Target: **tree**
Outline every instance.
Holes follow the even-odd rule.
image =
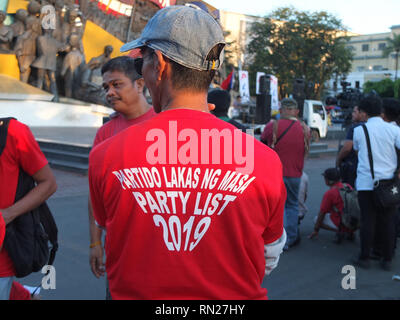
[[[284,7],[276,10],[259,22],[253,24],[250,34],[251,40],[248,47],[248,51],[251,57],[249,63],[250,78],[253,82],[257,71],[273,74],[278,77],[280,94],[282,98],[292,92],[292,84],[294,79],[304,79],[306,84],[306,97],[309,99],[320,98],[325,82],[335,74],[344,75],[351,70],[352,52],[347,46],[347,38],[343,36],[345,30],[340,20],[324,11],[311,13],[299,11],[291,7]]]
[[[390,54],[394,52],[395,54],[395,82],[397,79],[398,64],[400,49],[400,34],[398,35],[394,35],[393,38],[387,38],[388,46],[384,49],[383,54],[384,57],[388,57]]]

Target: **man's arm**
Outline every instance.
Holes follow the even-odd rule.
[[[313,239],[314,237],[318,237],[319,231],[323,223],[324,218],[326,213],[320,211],[318,215],[318,217],[316,222],[314,226],[314,231],[310,234],[309,239]]]
[[[339,167],[341,164],[344,158],[345,158],[349,155],[353,148],[353,141],[351,140],[346,140],[343,146],[339,152],[337,156],[336,163],[336,167]]]
[[[37,185],[27,194],[21,199],[8,208],[0,209],[3,215],[4,220],[6,225],[12,221],[19,216],[36,208],[42,204],[45,201],[57,190],[57,186],[55,178],[48,164],[42,168],[35,173],[32,177],[36,181]]]
[[[102,229],[96,226],[95,220],[93,216],[93,210],[89,196],[88,203],[89,229],[90,233],[90,248],[89,261],[91,268],[92,273],[98,278],[104,275],[105,269],[103,257],[104,255],[103,250],[102,239],[101,241],[102,235]]]

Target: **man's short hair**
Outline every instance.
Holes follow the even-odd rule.
[[[107,63],[105,63],[101,70],[102,75],[107,72],[112,72],[117,71],[122,73],[129,78],[132,82],[133,83],[137,80],[143,77],[137,73],[135,66],[135,59],[132,58],[127,56],[121,56],[109,60]]]
[[[367,117],[372,117],[379,116],[382,112],[382,99],[379,97],[375,95],[371,95],[362,99],[359,104],[358,107],[359,110],[364,112],[369,116]]]
[[[281,102],[281,108],[284,109],[298,109],[298,105],[296,101],[297,100],[295,100],[291,98],[284,98]]]
[[[399,121],[400,113],[400,100],[393,98],[384,98],[382,99],[383,107],[383,112],[388,120],[391,121]]]
[[[230,94],[225,90],[219,89],[214,89],[209,92],[207,97],[208,103],[211,103],[215,105],[215,109],[212,111],[214,115],[218,117],[223,116],[227,116],[227,112],[230,106],[231,100]]]

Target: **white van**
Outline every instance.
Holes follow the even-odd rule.
[[[315,142],[319,141],[320,138],[325,138],[327,134],[328,128],[328,117],[326,109],[321,101],[313,100],[304,100],[303,118],[304,120],[311,130],[311,140]]]

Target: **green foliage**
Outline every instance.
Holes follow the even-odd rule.
[[[376,82],[369,81],[365,83],[363,87],[364,89],[364,93],[369,93],[373,90],[374,90],[378,93],[380,97],[385,98],[391,98],[393,97],[398,98],[399,95],[400,81],[398,80],[395,82],[390,79],[383,79],[382,81]],[[397,95],[396,97],[396,93],[397,91]]]
[[[383,57],[387,57],[392,53],[394,52],[395,54],[395,58],[396,62],[395,67],[395,80],[397,80],[397,74],[399,58],[400,50],[400,34],[396,35],[394,35],[393,38],[387,38],[388,45],[387,46],[383,52]]]
[[[394,83],[394,98],[400,99],[400,79],[397,79]]]
[[[338,32],[344,31],[341,21],[324,11],[311,13],[298,11],[292,7],[279,8],[266,17],[260,22],[253,24],[250,34],[251,38],[248,48],[251,58],[247,65],[250,75],[250,80],[253,84],[257,71],[272,74],[278,77],[279,88],[281,97],[291,94],[293,79],[302,78],[311,85],[307,86],[306,93],[307,98],[319,98],[325,82],[335,74],[342,75],[347,74],[351,68],[352,54],[351,50],[347,48],[346,43],[347,38],[338,36]]]

